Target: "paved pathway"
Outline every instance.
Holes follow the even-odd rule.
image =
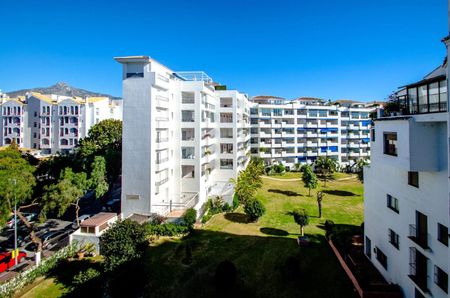
[[[292,178],[288,179],[276,178],[262,175],[261,177],[266,179],[278,181],[300,181],[303,179],[299,178]],[[347,177],[334,180],[335,181],[339,181],[348,180],[356,178],[355,174],[350,177]]]

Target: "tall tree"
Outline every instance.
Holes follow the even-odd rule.
[[[37,247],[41,247],[41,240],[34,234],[34,226],[23,216],[22,211],[25,208],[37,205],[37,201],[32,199],[33,197],[33,189],[36,184],[36,180],[34,176],[35,168],[24,158],[16,145],[13,144],[0,152],[0,225],[3,225],[13,212],[15,204],[17,204],[17,215],[22,221],[29,231],[31,240],[39,246]]]
[[[311,196],[311,189],[316,189],[318,186],[318,182],[317,177],[313,171],[312,170],[310,166],[306,166],[303,170],[302,179],[303,182],[305,187],[309,189],[309,196]]]
[[[61,216],[66,212],[69,207],[74,206],[75,208],[77,225],[79,225],[79,211],[80,209],[79,204],[80,200],[89,188],[90,182],[87,178],[86,173],[82,172],[78,173],[74,173],[71,168],[66,168],[61,174],[59,181],[56,183],[46,187],[45,190],[46,192],[43,197],[43,210],[46,215],[49,211],[56,210],[59,217]]]
[[[334,173],[335,172],[337,168],[337,164],[336,160],[329,157],[319,157],[316,161],[316,166],[320,171],[324,177],[324,187],[326,187],[326,183],[329,175]]]
[[[95,192],[95,196],[97,199],[104,195],[108,190],[109,186],[106,179],[106,162],[104,157],[100,156],[95,156],[94,161],[91,166],[92,170],[90,179],[90,183],[93,188]]]
[[[82,139],[78,147],[78,153],[82,160],[82,162],[85,166],[85,170],[89,172],[88,166],[92,164],[95,156],[103,156],[106,161],[106,169],[109,182],[113,182],[121,173],[122,139],[122,123],[120,120],[108,119],[100,122],[91,127],[86,138]]]

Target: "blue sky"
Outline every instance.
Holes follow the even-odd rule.
[[[148,1],[88,1],[82,0],[34,1],[1,1],[2,18],[0,28],[0,90],[9,91],[25,88],[51,85],[61,80],[77,87],[121,96],[121,66],[113,60],[113,56],[138,55],[149,55],[175,70],[204,70],[218,82],[251,95],[268,94],[291,98],[299,96],[312,96],[330,99],[351,99],[368,100],[383,99],[399,86],[418,80],[441,63],[445,55],[445,46],[439,41],[448,34],[447,0],[380,0],[374,1],[342,0],[212,1]]]

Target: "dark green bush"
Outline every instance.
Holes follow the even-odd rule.
[[[197,212],[194,208],[191,208],[187,209],[182,218],[185,225],[187,227],[191,230],[192,230],[197,219]]]
[[[112,271],[121,265],[128,262],[139,258],[142,256],[147,243],[145,227],[133,221],[126,219],[126,220],[117,222],[100,237],[100,251],[104,258],[104,266],[107,271]]]
[[[73,281],[72,283],[77,286],[83,285],[84,284],[89,281],[94,279],[100,276],[100,272],[95,269],[91,268],[90,268],[85,271],[81,271],[76,275],[74,276]]]
[[[250,221],[253,222],[257,221],[265,212],[266,211],[264,206],[260,201],[256,199],[252,199],[252,200],[247,201],[244,206],[244,211]]]
[[[156,213],[154,213],[150,215],[149,219],[149,223],[153,224],[157,224],[158,225],[164,223],[166,221],[166,217],[163,216]]]
[[[171,223],[168,223],[159,225],[153,224],[148,224],[146,225],[146,229],[147,235],[166,236],[170,237],[182,235],[188,233],[189,229],[186,225]]]

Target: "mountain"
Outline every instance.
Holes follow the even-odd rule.
[[[43,94],[53,94],[65,96],[80,97],[108,97],[112,99],[121,99],[118,97],[116,97],[106,94],[99,93],[73,87],[63,82],[60,82],[56,84],[49,87],[41,87],[29,89],[25,89],[16,91],[8,92],[7,95],[12,98],[20,96],[24,96],[28,92],[37,92]]]

